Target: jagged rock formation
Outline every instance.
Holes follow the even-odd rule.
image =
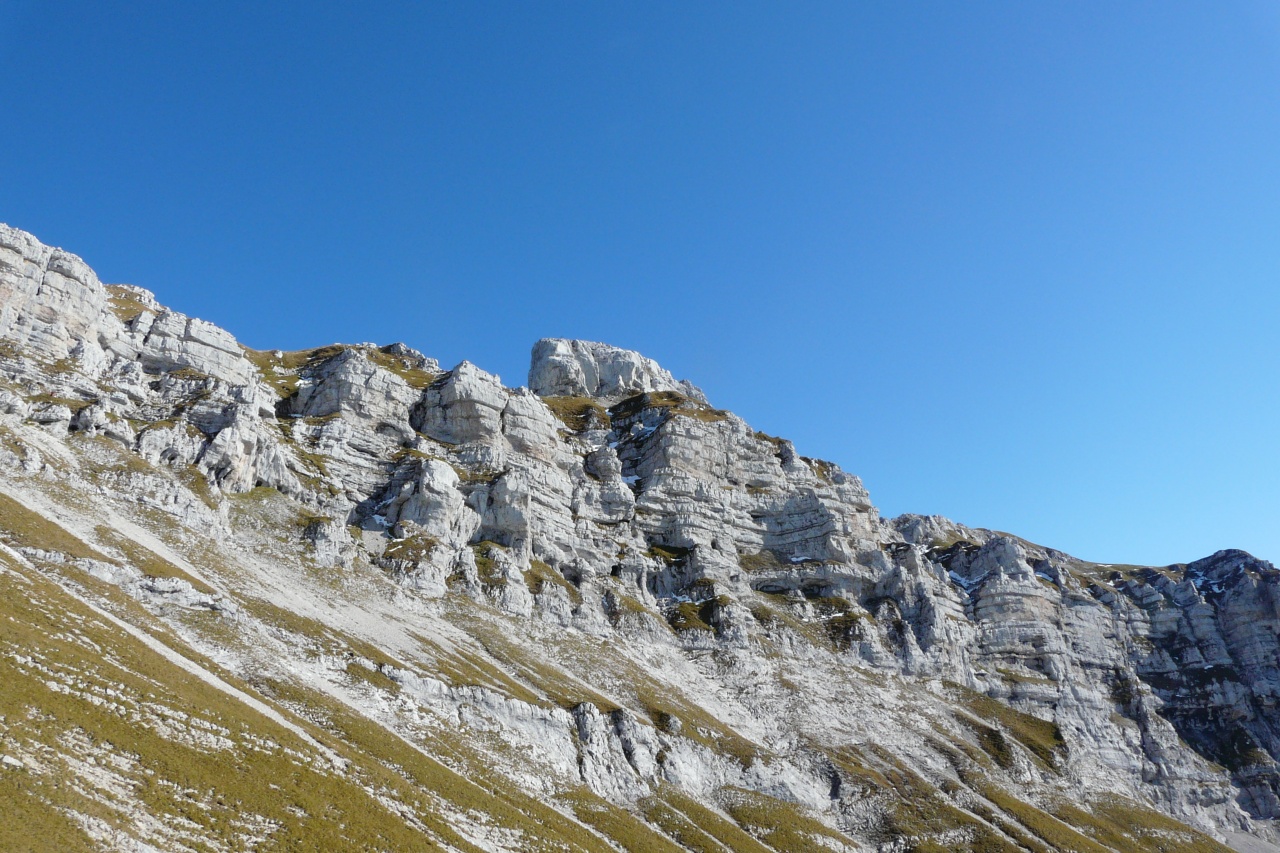
[[[706,402],[705,394],[687,381],[678,381],[655,362],[636,353],[601,343],[560,339],[542,339],[534,345],[528,386],[539,396],[583,396],[616,401],[636,393],[658,391],[676,392],[702,403]]]
[[[41,838],[108,849],[277,849],[307,840],[337,848],[736,850],[1214,850],[1210,834],[1241,849],[1265,849],[1279,815],[1280,576],[1270,564],[1231,550],[1183,567],[1093,565],[1013,537],[922,515],[883,520],[858,479],[751,427],[645,357],[601,344],[550,339],[535,344],[528,388],[511,389],[469,362],[449,370],[403,344],[257,353],[219,329],[164,308],[141,288],[102,284],[81,260],[0,226],[0,581],[13,634],[0,637],[0,678],[15,686],[0,702],[0,797]],[[246,790],[232,768],[263,765],[298,784]],[[72,630],[50,628],[56,612],[76,614]]]

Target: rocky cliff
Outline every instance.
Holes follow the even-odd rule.
[[[527,388],[512,389],[468,361],[448,370],[408,346],[330,346],[300,352],[250,351],[220,329],[163,307],[142,288],[101,284],[81,259],[0,226],[0,618],[0,793],[12,818],[0,830],[4,849],[148,849],[799,850],[1269,850],[1279,810],[1280,573],[1238,550],[1167,568],[1091,564],[1007,534],[969,528],[932,515],[882,519],[858,478],[751,427],[645,357],[599,343],[546,339],[535,344]]]

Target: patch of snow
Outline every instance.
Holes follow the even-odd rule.
[[[990,573],[985,574],[973,580],[968,580],[954,571],[949,572],[950,580],[963,589],[968,592],[979,586],[989,577]]]

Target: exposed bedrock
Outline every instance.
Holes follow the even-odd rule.
[[[448,370],[407,346],[335,345],[297,352],[251,351],[221,329],[165,308],[141,288],[103,285],[81,260],[9,227],[0,228],[0,415],[52,441],[88,435],[173,475],[153,503],[184,522],[223,529],[230,496],[279,491],[307,509],[295,537],[322,566],[342,567],[367,557],[400,583],[397,592],[432,602],[452,594],[600,642],[613,638],[733,661],[734,683],[764,718],[782,702],[758,686],[777,655],[971,697],[948,724],[977,731],[973,708],[998,707],[1043,724],[1044,742],[996,753],[1007,778],[1054,785],[1079,795],[1120,790],[1211,831],[1242,828],[1262,834],[1280,813],[1280,571],[1238,550],[1183,565],[1144,568],[1095,565],[999,532],[976,530],[933,515],[882,519],[860,480],[829,462],[803,457],[789,441],[754,431],[739,417],[711,406],[701,391],[637,353],[593,342],[546,338],[534,345],[528,388],[512,389],[469,361]],[[840,711],[815,691],[806,731],[763,730],[798,756],[789,762],[734,765],[710,748],[707,731],[683,737],[629,711],[583,706],[537,713],[538,725],[560,727],[551,762],[578,767],[584,784],[613,801],[632,802],[663,780],[697,791],[724,785],[753,787],[854,814],[850,772],[817,747],[841,732]],[[15,470],[45,463],[14,455]],[[435,687],[409,679],[405,683],[427,696]]]

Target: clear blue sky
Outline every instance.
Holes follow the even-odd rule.
[[[0,0],[0,218],[85,257],[106,280],[146,285],[173,307],[216,322],[259,349],[401,339],[450,365],[465,358],[522,385],[533,340],[568,335],[635,347],[704,387],[714,403],[862,476],[883,513],[936,512],[1104,561],[1167,563],[1237,546],[1280,562],[1277,325],[1280,314],[1280,6],[1261,2],[742,3],[131,3]]]

